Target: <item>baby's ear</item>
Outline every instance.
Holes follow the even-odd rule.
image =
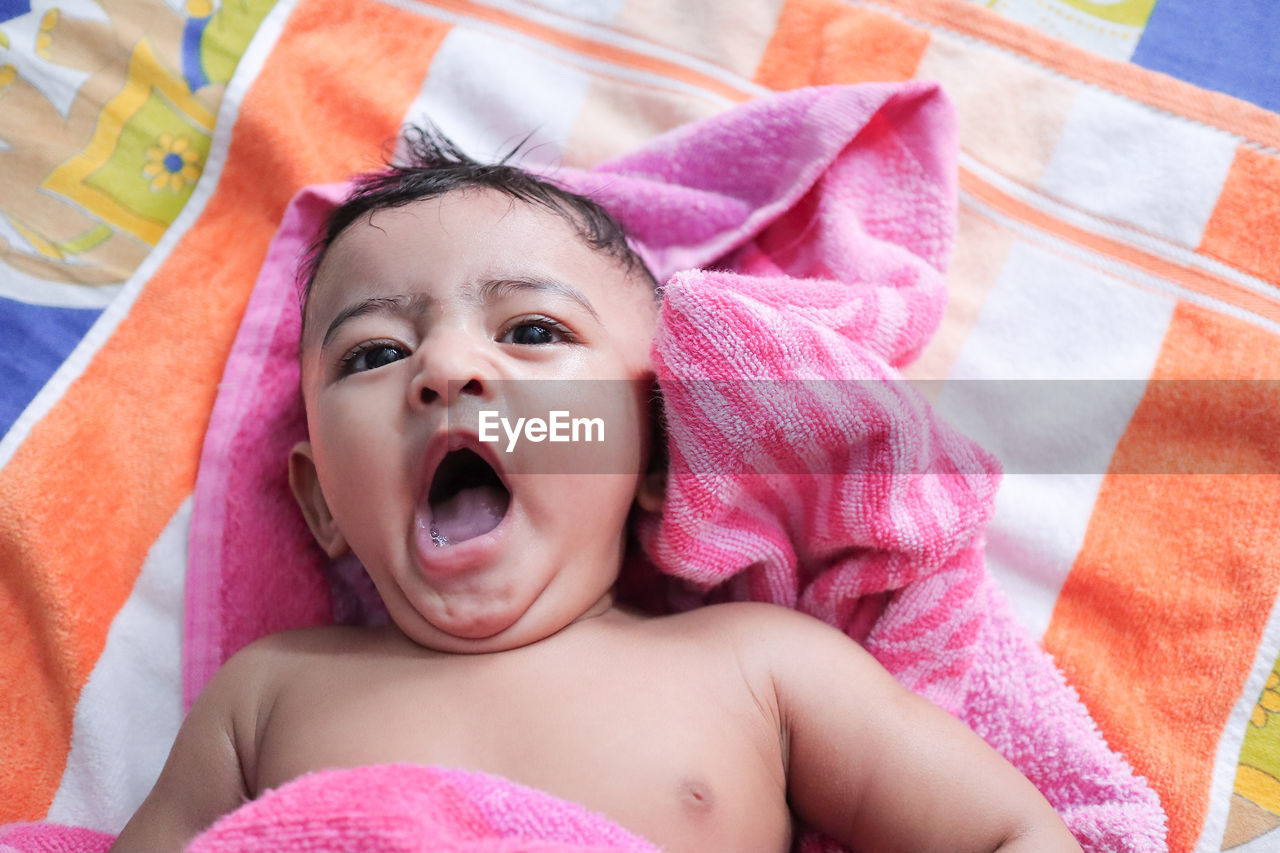
[[[312,447],[308,441],[301,441],[292,448],[289,458],[289,482],[296,500],[308,525],[319,545],[332,560],[347,553],[349,548],[330,511],[321,490],[317,471],[314,463]]]
[[[653,513],[660,513],[664,504],[666,483],[666,471],[665,467],[647,472],[641,477],[636,493],[636,502],[643,510]]]

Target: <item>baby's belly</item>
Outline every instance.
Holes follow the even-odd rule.
[[[491,773],[577,803],[650,840],[665,851],[787,851],[790,841],[790,819],[783,785],[755,744],[741,738],[720,720],[719,730],[703,730],[696,720],[647,727],[633,718],[560,719],[550,728],[537,717],[480,709],[468,714],[393,713],[370,717],[365,707],[350,716],[331,706],[325,714],[275,716],[259,751],[254,787],[259,791],[278,786],[308,771],[405,761]]]

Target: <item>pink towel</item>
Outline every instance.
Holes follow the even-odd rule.
[[[307,774],[265,794],[220,819],[188,845],[186,853],[289,853],[364,850],[392,853],[659,853],[652,844],[578,805],[492,775],[409,764],[388,764]],[[0,853],[106,853],[115,836],[94,830],[43,823],[0,825]]]
[[[659,853],[651,844],[577,805],[492,775],[408,764],[393,764],[306,774],[223,817],[190,844],[186,853],[290,853],[294,851],[372,850],[381,853],[591,853]]]
[[[1111,751],[1049,657],[1022,632],[983,566],[981,531],[991,512],[999,472],[993,458],[939,421],[896,372],[921,349],[942,316],[955,213],[954,125],[950,108],[935,85],[909,84],[803,89],[763,99],[668,134],[591,172],[559,171],[552,178],[593,196],[621,220],[658,279],[668,281],[653,354],[664,394],[671,453],[667,502],[661,518],[643,518],[639,532],[648,560],[666,576],[680,608],[708,599],[749,598],[796,607],[836,625],[860,641],[901,681],[961,717],[1024,772],[1058,809],[1088,851],[1163,851],[1165,818],[1152,791]],[[292,270],[321,218],[345,187],[307,189],[294,201],[270,250],[226,370],[203,454],[190,538],[184,687],[188,703],[229,654],[264,633],[348,616],[360,596],[329,590],[322,561],[288,494],[284,459],[304,428],[297,384],[298,305]],[[804,850],[828,849],[819,838],[805,836]]]
[[[0,825],[0,853],[106,853],[115,839],[115,835],[91,829],[39,822]]]

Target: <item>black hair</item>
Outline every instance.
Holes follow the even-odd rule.
[[[524,203],[539,205],[565,218],[591,248],[610,256],[647,279],[658,295],[657,282],[628,241],[622,225],[595,201],[511,164],[512,159],[523,150],[527,137],[496,163],[481,163],[463,152],[435,126],[408,126],[401,132],[406,155],[403,164],[391,163],[383,170],[355,177],[353,191],[328,214],[324,231],[310,247],[299,267],[300,296],[305,325],[305,308],[321,262],[331,245],[350,225],[374,211],[397,207],[467,189],[492,189]]]

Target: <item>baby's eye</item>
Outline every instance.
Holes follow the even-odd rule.
[[[544,345],[561,342],[572,339],[572,334],[563,324],[545,317],[537,317],[519,321],[507,329],[499,339],[500,342],[521,345]]]
[[[407,351],[400,345],[385,341],[374,341],[359,345],[342,358],[340,373],[344,375],[377,369],[407,357]]]

